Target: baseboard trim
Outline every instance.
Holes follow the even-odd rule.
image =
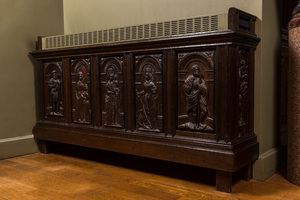
[[[261,181],[265,180],[277,172],[284,166],[286,162],[285,161],[286,147],[285,145],[283,146],[274,148],[260,155],[257,161],[256,160],[253,166],[253,179]]]
[[[0,139],[0,159],[3,159],[18,156],[34,153],[38,152],[38,149],[33,137],[32,133],[31,135],[29,135],[17,137],[10,138]]]

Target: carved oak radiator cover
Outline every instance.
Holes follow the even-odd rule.
[[[258,158],[258,142],[253,131],[254,93],[254,51],[259,41],[254,32],[255,17],[231,7],[228,14],[228,28],[224,30],[207,31],[188,33],[169,36],[128,41],[123,41],[84,45],[87,40],[74,47],[61,47],[61,38],[59,48],[43,49],[45,39],[39,38],[38,49],[30,54],[37,60],[37,73],[39,118],[33,132],[42,152],[47,153],[48,142],[59,142],[159,159],[215,169],[217,190],[231,192],[232,173],[243,169],[244,178],[251,179],[252,162]]]

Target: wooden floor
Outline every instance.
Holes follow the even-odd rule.
[[[119,199],[146,200],[150,199],[169,200],[195,200],[199,199],[203,200],[242,199],[270,199],[274,200],[283,199],[287,200],[300,199],[300,188],[289,183],[285,178],[283,173],[277,173],[264,182],[252,180],[248,182],[237,179],[233,186],[233,193],[229,194],[215,191],[215,178],[214,171],[195,167],[160,161],[88,149],[76,147],[65,147],[53,153],[45,155],[38,153],[4,160],[0,160],[0,200],[29,200],[33,199],[38,200],[55,200],[76,199],[80,200],[107,199],[117,200]]]

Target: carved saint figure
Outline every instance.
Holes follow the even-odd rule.
[[[187,104],[187,108],[186,112],[189,118],[189,122],[188,122],[179,126],[182,128],[185,128],[193,130],[201,130],[212,131],[212,128],[205,124],[204,119],[209,116],[208,115],[207,87],[203,78],[201,77],[200,68],[197,64],[196,64],[192,66],[192,74],[187,77],[184,82],[183,87],[185,94]]]
[[[78,71],[77,75],[78,81],[76,82],[75,91],[77,107],[75,114],[75,120],[80,123],[88,123],[90,122],[90,118],[89,113],[90,113],[89,108],[89,99],[88,86],[85,82],[84,84],[84,76],[83,72],[79,71]]]
[[[49,86],[50,101],[51,102],[49,102],[52,108],[52,112],[49,114],[54,115],[61,115],[60,112],[60,108],[61,102],[60,98],[61,86],[61,82],[58,77],[56,70],[53,70],[51,73],[51,79],[50,77],[48,88]]]
[[[118,76],[115,74],[113,66],[109,66],[107,70],[107,81],[105,85],[106,92],[105,93],[106,113],[106,124],[104,125],[110,126],[114,126],[121,127],[121,126],[118,122],[120,113],[119,108],[120,90],[118,87]]]
[[[153,71],[153,67],[152,69],[151,65],[146,65],[144,69],[144,73],[145,81],[143,85],[143,90],[138,92],[139,91],[136,91],[137,97],[141,103],[142,107],[137,113],[137,118],[138,128],[155,131],[158,131],[157,126],[157,114],[158,116],[157,109],[157,88],[154,82]]]

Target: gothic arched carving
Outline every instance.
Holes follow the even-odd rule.
[[[123,96],[124,80],[123,75],[123,57],[115,57],[113,58],[101,58],[101,83],[102,105],[102,123],[104,126],[113,127],[124,128],[124,119]]]
[[[83,124],[90,124],[91,122],[91,108],[90,101],[91,97],[90,92],[90,60],[88,59],[81,59],[79,60],[72,60],[71,70],[72,88],[72,114],[73,122]]]
[[[159,132],[163,131],[162,101],[162,55],[158,55],[144,56],[135,56],[135,75],[136,113],[136,124],[137,130],[150,131]]]
[[[210,133],[214,131],[214,117],[213,119],[214,111],[214,52],[210,51],[208,52],[202,52],[182,53],[178,54],[178,59],[179,63],[178,68],[178,128],[181,129],[188,130],[201,131]]]
[[[45,101],[45,115],[49,117],[49,116],[54,117],[62,117],[63,115],[63,92],[62,66],[62,62],[54,62],[52,63],[45,63],[44,73]]]

